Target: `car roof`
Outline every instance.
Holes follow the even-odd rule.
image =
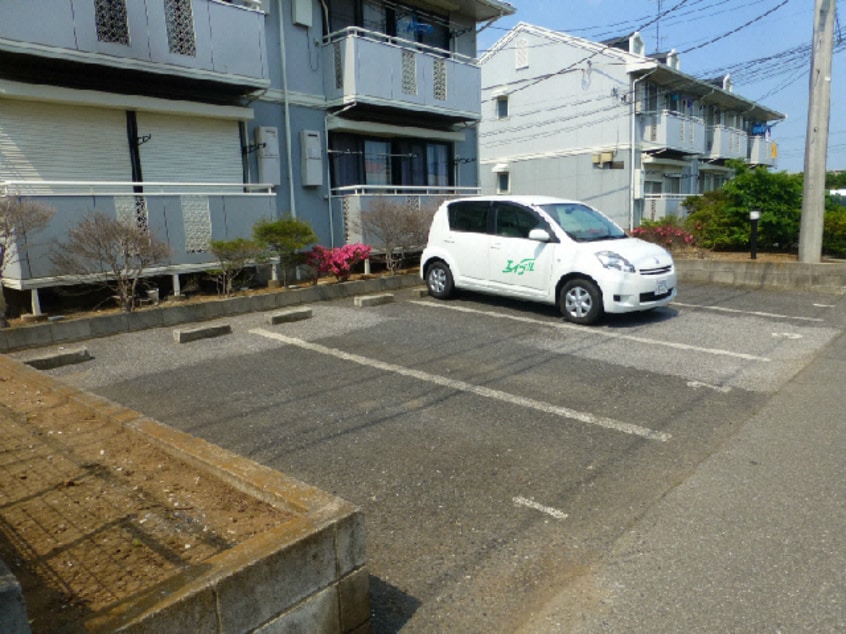
[[[477,196],[464,197],[447,201],[449,203],[464,201],[502,201],[519,203],[525,205],[540,205],[556,203],[572,203],[585,204],[576,200],[550,196],[536,195],[481,195]]]

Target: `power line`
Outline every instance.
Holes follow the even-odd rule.
[[[781,3],[757,17],[747,22],[736,28],[699,45],[686,49],[680,52],[683,54],[699,49],[714,43],[732,35],[763,19],[788,3],[791,0],[782,0]]]

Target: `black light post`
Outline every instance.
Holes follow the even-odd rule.
[[[761,213],[760,210],[751,210],[749,213],[749,218],[751,222],[751,234],[750,239],[751,255],[751,259],[756,259],[757,255],[758,225]]]

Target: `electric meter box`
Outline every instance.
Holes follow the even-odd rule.
[[[322,157],[321,137],[320,132],[311,130],[302,130],[300,133],[300,141],[302,161],[302,183],[304,187],[317,186],[323,185],[323,175],[324,169]]]
[[[254,131],[255,143],[257,147],[258,169],[258,174],[260,183],[273,185],[277,185],[281,184],[281,167],[279,149],[278,128],[262,126],[256,127]]]

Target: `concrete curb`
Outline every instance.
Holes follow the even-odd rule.
[[[27,381],[45,391],[58,392],[169,454],[207,476],[221,480],[237,490],[294,515],[287,522],[204,561],[202,567],[172,576],[157,592],[137,602],[120,603],[93,616],[84,624],[87,632],[192,632],[313,631],[347,633],[368,631],[369,623],[369,575],[367,571],[363,513],[352,504],[238,455],[156,421],[106,399],[72,388],[11,358],[0,356],[0,369],[24,376]],[[0,632],[28,633],[26,613],[16,579],[7,579],[0,564]],[[6,628],[4,620],[8,614],[14,627]]]
[[[17,580],[1,559],[0,561],[0,632],[7,634],[30,634],[31,630],[29,624],[25,604],[20,585]]]
[[[118,313],[77,320],[69,319],[14,328],[0,329],[0,352],[5,353],[30,348],[46,346],[153,328],[175,326],[179,324],[205,321],[252,312],[263,312],[303,304],[396,290],[421,285],[422,281],[416,273],[381,278],[320,285],[249,296],[214,300],[200,303],[163,305],[130,313]]]

